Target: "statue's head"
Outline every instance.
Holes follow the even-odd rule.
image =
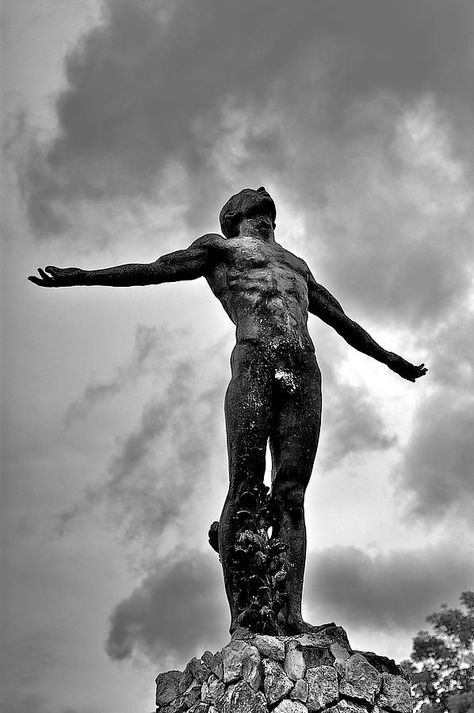
[[[275,228],[276,208],[273,200],[263,186],[256,190],[252,189],[244,189],[230,198],[223,207],[220,212],[219,218],[222,232],[226,238],[236,237],[239,233],[239,226],[243,219],[261,215],[268,215],[271,219],[273,228]]]

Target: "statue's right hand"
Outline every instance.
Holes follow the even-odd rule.
[[[407,361],[400,356],[391,352],[387,352],[387,366],[393,371],[403,378],[412,382],[426,374],[428,370],[423,363],[418,365],[415,365]]]
[[[48,266],[44,269],[38,268],[39,277],[36,275],[29,275],[28,280],[41,287],[62,287],[80,284],[80,278],[84,272],[82,269],[74,267],[65,268],[61,268],[53,266]]]

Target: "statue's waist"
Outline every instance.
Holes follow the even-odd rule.
[[[233,366],[238,364],[242,365],[246,364],[253,365],[258,364],[275,370],[282,369],[305,369],[310,366],[318,368],[313,344],[310,339],[302,343],[297,341],[275,338],[267,340],[258,340],[250,338],[239,339],[233,351],[231,361]]]
[[[315,350],[308,332],[306,320],[298,320],[288,313],[280,320],[276,321],[271,319],[269,315],[255,315],[250,319],[236,319],[236,343],[245,343],[254,345],[264,349],[272,350],[276,348],[291,349],[298,351]]]

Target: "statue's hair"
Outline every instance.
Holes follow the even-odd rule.
[[[238,234],[238,227],[244,216],[243,210],[244,194],[250,189],[244,189],[233,196],[228,200],[220,211],[219,218],[221,229],[225,237],[228,238],[236,237]],[[271,215],[273,223],[273,227],[275,227],[276,211],[276,207],[271,197]]]

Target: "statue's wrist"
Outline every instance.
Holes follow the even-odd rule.
[[[392,368],[397,360],[397,356],[395,353],[391,352],[386,352],[385,355],[385,364],[390,368]]]
[[[91,279],[92,275],[92,271],[85,270],[78,268],[76,274],[71,278],[74,280],[74,284],[79,285],[89,285],[93,283]]]

